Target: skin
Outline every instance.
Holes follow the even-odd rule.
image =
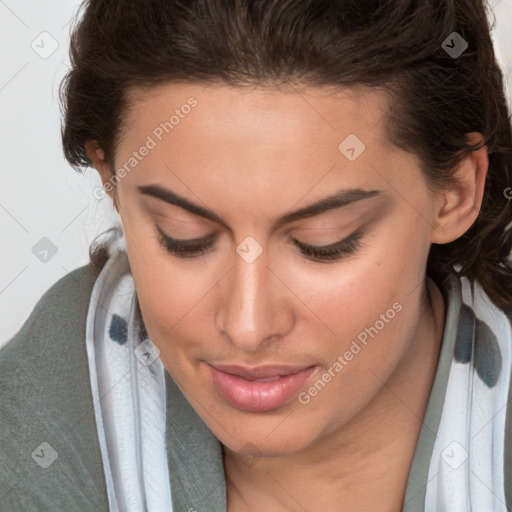
[[[193,96],[199,104],[121,180],[111,195],[119,211],[127,243],[128,255],[144,321],[163,363],[195,410],[223,445],[229,511],[335,511],[342,502],[346,511],[375,510],[400,511],[409,471],[438,362],[445,320],[446,305],[439,287],[424,275],[430,243],[447,243],[461,236],[475,221],[480,207],[488,164],[486,147],[467,156],[457,169],[458,181],[447,190],[433,192],[425,182],[416,157],[391,145],[385,137],[387,98],[383,92],[360,89],[235,87],[181,83],[163,85],[148,91],[132,90],[128,123],[116,153],[115,168],[120,168],[161,122]],[[302,389],[306,390],[346,352],[357,335],[376,322],[397,301],[403,308],[306,406],[295,398],[275,410],[257,413],[238,410],[223,399],[213,387],[206,362],[239,364],[252,367],[267,364],[306,364],[318,367]],[[273,229],[276,218],[344,188],[380,189],[380,195]],[[302,255],[290,237],[311,245],[328,245],[348,236],[361,226],[367,226],[359,248],[352,254],[332,263],[315,262]],[[227,223],[227,227],[137,191],[138,185],[159,184],[215,212]],[[185,260],[168,252],[158,243],[156,225],[172,238],[189,239],[218,234],[212,252]],[[350,134],[355,134],[367,147],[355,161],[349,161],[337,147]],[[99,145],[89,140],[85,148],[105,183],[111,175]],[[261,245],[262,254],[250,265],[235,250],[248,235]]]

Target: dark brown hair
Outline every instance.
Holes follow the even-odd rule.
[[[85,152],[84,141],[95,140],[104,151],[106,161],[114,174],[114,159],[129,104],[127,93],[131,87],[150,87],[171,81],[208,82],[220,81],[235,86],[291,83],[318,86],[364,86],[386,89],[392,101],[385,128],[391,143],[418,156],[429,185],[439,189],[449,183],[461,158],[480,147],[466,136],[473,132],[481,133],[489,155],[489,167],[483,201],[477,220],[465,234],[449,244],[432,244],[426,273],[442,281],[454,267],[474,285],[477,280],[494,303],[512,317],[512,266],[510,258],[512,247],[512,200],[506,197],[512,182],[512,142],[511,123],[504,93],[502,74],[496,62],[487,14],[491,10],[484,0],[146,0],[88,0],[81,4],[84,14],[71,32],[70,56],[71,66],[61,85],[60,96],[64,112],[62,138],[65,157],[76,170],[92,165]],[[469,45],[461,55],[451,55],[448,48],[454,46],[453,31]],[[106,252],[93,251],[101,260]]]

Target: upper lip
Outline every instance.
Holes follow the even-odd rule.
[[[218,370],[227,373],[241,377],[247,380],[251,380],[262,379],[293,374],[311,367],[312,365],[293,366],[289,365],[269,365],[251,368],[238,365],[226,364],[209,364]]]

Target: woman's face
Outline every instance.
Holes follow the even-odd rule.
[[[425,183],[416,158],[389,144],[385,131],[386,99],[383,93],[313,88],[280,90],[244,89],[218,85],[166,84],[143,96],[140,90],[131,91],[134,105],[116,155],[115,170],[119,170],[118,201],[132,273],[146,327],[164,365],[200,417],[223,444],[240,454],[283,455],[304,449],[337,430],[361,413],[394,371],[408,372],[404,360],[413,345],[423,313],[424,274],[438,202]],[[167,250],[159,238],[160,232],[182,244],[199,238],[181,254]],[[316,254],[300,245],[323,247],[338,244],[340,248]]]

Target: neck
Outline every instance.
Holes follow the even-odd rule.
[[[422,315],[414,341],[397,365],[393,373],[366,407],[347,424],[299,452],[281,457],[255,459],[249,466],[243,457],[224,447],[224,461],[228,502],[228,511],[264,510],[271,512],[314,510],[335,511],[343,504],[343,510],[348,512],[373,509],[392,512],[401,510],[409,472],[437,367],[444,328],[444,302],[441,292],[429,278],[427,284],[426,314]]]

